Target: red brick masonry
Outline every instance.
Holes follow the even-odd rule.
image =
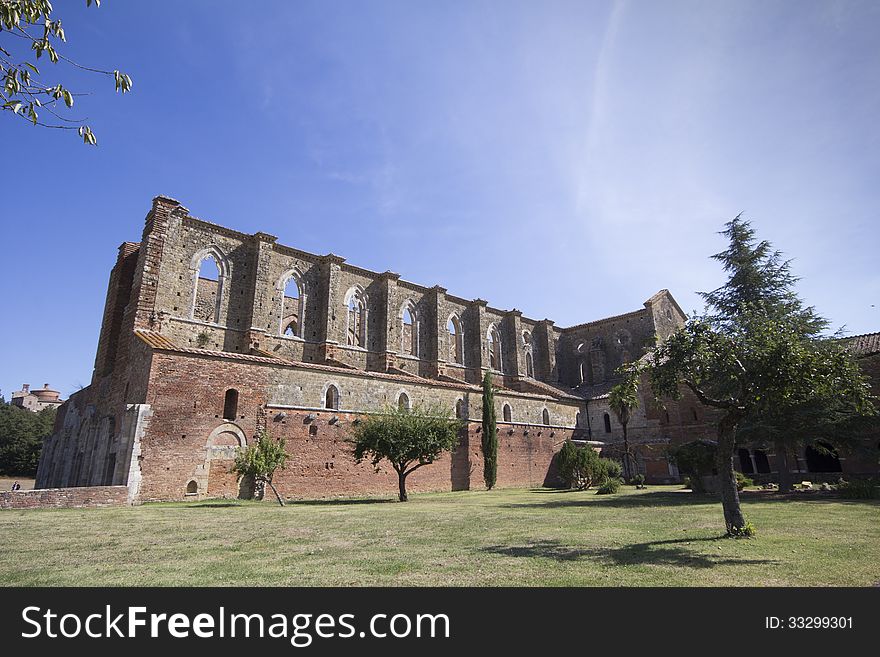
[[[57,488],[22,491],[10,491],[0,492],[0,509],[66,508],[93,508],[129,505],[128,488],[124,486],[93,486],[91,487]]]

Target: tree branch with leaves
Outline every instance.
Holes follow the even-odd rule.
[[[86,118],[68,118],[62,113],[73,107],[76,97],[85,94],[73,92],[61,83],[47,82],[36,64],[44,55],[52,65],[61,63],[83,71],[113,78],[116,92],[127,93],[133,88],[130,76],[118,70],[107,70],[83,65],[59,52],[60,44],[66,43],[66,35],[61,21],[54,13],[54,8],[49,0],[0,0],[0,109],[25,120],[36,126],[65,130],[75,130],[87,145],[97,145],[96,137]],[[101,0],[86,0],[86,5],[98,7]],[[51,116],[48,122],[42,118],[44,113]],[[25,61],[32,56],[33,61]]]

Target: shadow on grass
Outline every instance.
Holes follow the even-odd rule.
[[[674,507],[700,505],[720,505],[720,497],[709,494],[700,494],[689,492],[655,491],[635,494],[602,496],[596,495],[594,489],[584,491],[570,490],[533,489],[534,493],[548,493],[546,501],[503,504],[502,508],[517,509],[529,508],[542,509],[587,507],[630,508],[657,507]],[[761,504],[784,504],[792,502],[805,502],[813,504],[859,504],[880,505],[880,501],[868,499],[848,499],[837,496],[818,493],[803,493],[783,494],[760,491],[745,491],[740,493],[741,501],[750,505]],[[565,495],[565,493],[579,493],[579,495]]]
[[[243,504],[234,502],[201,502],[197,503],[187,504],[183,508],[192,509],[204,509],[227,508],[240,507],[244,506]]]
[[[392,498],[371,498],[347,499],[344,498],[340,499],[323,499],[301,500],[286,500],[287,506],[334,506],[365,505],[395,503],[399,500]]]
[[[683,546],[695,543],[729,540],[725,535],[707,538],[687,538],[663,540],[630,545],[619,548],[575,548],[552,541],[541,541],[523,546],[490,546],[481,549],[486,552],[508,557],[547,558],[562,562],[588,559],[614,565],[632,565],[647,564],[694,568],[710,568],[723,565],[752,565],[778,563],[774,560],[766,559],[747,559],[732,557],[715,557],[695,552]]]
[[[652,492],[629,495],[617,495],[601,496],[595,494],[595,489],[584,491],[564,491],[580,494],[576,496],[549,496],[548,501],[505,504],[502,508],[568,508],[601,506],[615,508],[631,508],[661,506],[706,505],[719,503],[719,499],[711,496],[688,493],[680,493],[665,491]]]

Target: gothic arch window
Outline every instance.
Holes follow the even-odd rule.
[[[401,312],[401,352],[404,354],[419,357],[419,324],[414,305],[411,301],[407,301],[403,306]]]
[[[526,368],[526,375],[531,378],[534,378],[534,368],[533,359],[531,351],[527,351],[525,356]]]
[[[463,366],[463,334],[460,319],[454,314],[449,317],[447,324],[447,329],[449,337],[449,361]]]
[[[325,393],[324,406],[325,409],[338,410],[339,406],[339,393],[337,387],[331,384],[327,388]]]
[[[464,407],[464,403],[463,399],[457,399],[455,406],[455,414],[456,418],[461,419],[465,419]]]
[[[238,407],[239,394],[237,390],[231,388],[226,391],[224,398],[224,403],[223,418],[229,420],[235,420],[237,416],[237,405]]]
[[[346,345],[355,347],[366,348],[367,306],[366,296],[364,292],[361,288],[356,286],[350,289],[345,298],[345,303],[347,311],[346,332]]]
[[[289,337],[304,337],[304,286],[301,278],[296,271],[289,271],[281,280],[279,286],[281,299],[280,308],[280,331],[282,335]]]
[[[410,400],[408,396],[405,392],[401,392],[398,397],[398,406],[399,410],[404,411],[410,411]]]
[[[495,324],[491,324],[487,332],[487,343],[489,355],[489,368],[495,370],[502,370],[501,347],[501,336]]]
[[[226,293],[226,282],[228,278],[228,263],[220,250],[213,246],[196,253],[192,260],[191,267],[193,279],[193,295],[190,313],[191,319],[212,323],[219,323],[221,318],[221,309]]]
[[[502,410],[503,422],[512,422],[512,410],[509,404],[505,403],[503,406]]]
[[[611,433],[612,429],[611,428],[611,421],[610,416],[607,412],[603,414],[604,428],[606,433]]]
[[[542,412],[542,423],[545,425],[550,425],[550,415],[548,409],[544,408]]]
[[[580,412],[577,412],[576,415],[575,427],[580,427],[581,425],[581,417],[582,417]]]
[[[578,373],[579,383],[583,383],[586,382],[586,367],[585,362],[583,359],[579,361],[578,368]]]

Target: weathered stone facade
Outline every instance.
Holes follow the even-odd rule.
[[[263,427],[286,438],[291,457],[288,468],[276,475],[276,485],[285,496],[306,497],[394,492],[397,482],[386,469],[355,463],[344,441],[358,415],[401,403],[440,403],[468,421],[458,450],[412,475],[412,490],[472,489],[482,487],[479,426],[482,376],[488,370],[495,380],[499,438],[498,486],[533,486],[554,483],[553,457],[565,439],[615,443],[620,430],[612,414],[606,426],[607,396],[616,366],[641,356],[654,339],[662,339],[683,322],[685,316],[667,290],[656,293],[637,312],[561,329],[550,320],[527,319],[519,310],[498,310],[482,300],[456,297],[440,286],[426,287],[402,280],[397,273],[365,271],[334,255],[315,255],[280,244],[265,232],[248,235],[192,217],[176,200],[158,196],[147,215],[141,242],[123,242],[111,272],[92,382],[60,407],[53,436],[45,442],[37,477],[37,488],[125,485],[131,502],[237,496],[242,492],[231,467],[234,455]],[[711,420],[694,400],[685,399],[662,410],[644,402],[630,426],[645,449],[640,468],[654,481],[678,479],[657,445],[713,434]]]

